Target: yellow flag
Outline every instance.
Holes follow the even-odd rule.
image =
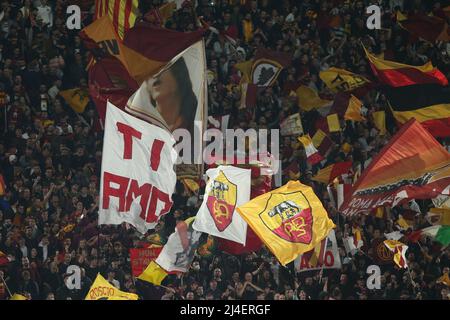
[[[447,273],[445,274],[438,279],[437,278],[436,283],[440,283],[444,284],[449,287],[450,287],[450,281],[449,274]]]
[[[325,132],[320,129],[318,129],[312,138],[313,145],[317,148],[321,145],[322,142],[325,138],[327,136]]]
[[[270,192],[259,196],[247,203],[237,208],[237,210],[253,230],[283,265],[292,261],[299,255],[311,250],[324,239],[335,226],[331,219],[329,219],[326,211],[311,187],[302,184],[298,181],[289,181],[287,184]]]
[[[351,95],[347,109],[344,115],[344,119],[347,120],[360,121],[364,121],[366,120],[361,114],[362,103],[358,98],[353,95]]]
[[[251,78],[251,72],[253,64],[253,60],[248,60],[238,63],[236,63],[234,67],[239,70],[242,74],[241,80],[241,84],[244,83],[249,83]]]
[[[369,80],[364,77],[358,75],[346,70],[333,67],[327,70],[319,72],[319,77],[326,85],[331,91],[335,93],[340,92],[350,91],[362,86],[370,82]]]
[[[450,209],[446,208],[430,208],[428,214],[427,213],[427,218],[432,225],[443,225],[450,226]]]
[[[317,92],[311,88],[302,85],[296,90],[296,94],[298,99],[298,106],[305,111],[309,111],[313,109],[323,107],[331,104],[334,101],[327,100],[320,98]]]
[[[377,111],[372,114],[374,122],[375,127],[379,130],[379,134],[381,135],[385,135],[386,133],[386,119],[385,121],[386,116],[385,111]]]
[[[15,293],[13,296],[11,296],[10,300],[28,300],[28,298],[20,294]]]
[[[92,285],[85,299],[86,300],[138,300],[138,295],[131,293],[124,292],[118,289],[112,285],[98,272],[96,279]]]
[[[58,92],[60,96],[61,95],[69,106],[76,112],[79,113],[83,113],[86,107],[89,102],[89,95],[87,91],[87,90],[79,88],[74,88],[66,90]]]
[[[157,285],[161,285],[162,281],[165,279],[168,274],[165,270],[160,267],[156,262],[152,261],[150,263],[140,276],[139,275],[138,279]]]
[[[401,268],[407,268],[406,253],[407,249],[408,251],[408,246],[396,240],[385,240],[384,243],[387,248],[391,251],[394,252],[394,257],[393,259],[395,264]]]
[[[339,120],[338,115],[339,114],[335,113],[327,116],[327,121],[330,133],[331,132],[338,132],[341,130]]]

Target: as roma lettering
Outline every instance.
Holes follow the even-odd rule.
[[[110,209],[110,199],[114,197],[119,199],[118,212],[129,212],[132,204],[134,200],[140,197],[139,203],[141,210],[140,217],[148,223],[156,222],[159,216],[166,214],[170,210],[172,203],[170,195],[160,190],[155,186],[149,183],[143,183],[141,186],[137,180],[122,176],[109,172],[105,171],[103,175],[103,202],[102,209]],[[124,160],[133,160],[133,142],[135,139],[139,140],[143,137],[141,132],[126,124],[118,122],[116,122],[117,130],[123,135],[124,143],[124,148],[122,156]],[[150,170],[157,172],[160,164],[161,152],[164,146],[164,141],[155,139],[149,147],[150,149]],[[158,201],[162,202],[163,206],[159,213],[157,211]]]

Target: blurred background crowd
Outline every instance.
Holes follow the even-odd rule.
[[[103,133],[99,127],[97,111],[91,102],[82,114],[75,113],[58,93],[66,88],[86,87],[88,55],[76,30],[66,28],[66,7],[75,1],[11,0],[0,2],[0,169],[7,188],[0,200],[0,250],[13,261],[0,265],[0,299],[8,299],[8,291],[20,293],[31,299],[84,299],[98,271],[112,284],[124,291],[137,293],[142,299],[187,300],[220,299],[298,300],[321,299],[449,299],[450,283],[439,279],[448,279],[450,250],[428,239],[409,244],[407,255],[410,269],[400,269],[392,263],[381,265],[381,289],[368,290],[366,268],[374,263],[372,244],[387,233],[397,230],[395,223],[400,215],[412,210],[407,205],[386,210],[383,219],[370,214],[349,219],[338,213],[330,201],[325,185],[310,179],[322,166],[349,159],[355,167],[366,168],[371,160],[397,130],[393,118],[387,113],[387,133],[381,136],[372,121],[342,123],[343,130],[330,136],[335,144],[326,155],[326,162],[312,167],[307,162],[304,150],[296,146],[296,137],[281,137],[280,150],[283,167],[298,167],[300,182],[312,186],[337,226],[335,230],[343,264],[341,269],[296,273],[293,264],[283,268],[265,248],[241,255],[230,255],[218,249],[206,256],[197,255],[189,272],[180,277],[171,274],[161,288],[132,278],[128,249],[144,245],[156,233],[164,239],[173,232],[176,222],[194,215],[201,202],[198,195],[179,183],[173,196],[174,204],[170,213],[161,220],[156,231],[142,236],[129,226],[97,226],[97,216]],[[306,133],[319,115],[316,111],[303,112],[291,94],[300,85],[308,85],[325,97],[331,94],[317,75],[333,65],[373,79],[362,45],[387,59],[414,65],[423,64],[430,60],[450,79],[449,49],[444,45],[410,40],[408,33],[395,22],[396,11],[431,13],[440,17],[447,1],[410,0],[349,1],[345,0],[215,1],[199,1],[195,8],[189,5],[178,11],[165,24],[166,28],[190,32],[198,27],[194,14],[218,30],[234,36],[236,43],[232,46],[221,33],[207,32],[206,37],[207,68],[212,76],[208,88],[208,114],[217,116],[230,114],[230,128],[279,129],[280,122],[288,116],[300,111]],[[256,109],[239,111],[240,98],[239,83],[241,75],[234,65],[251,58],[259,46],[293,54],[293,64],[281,73],[275,84],[258,95]],[[366,26],[366,7],[374,2],[382,7],[382,30],[369,30]],[[386,108],[386,100],[380,92],[373,90],[362,99],[367,115]],[[345,252],[342,239],[352,233],[352,228],[360,228],[364,246],[354,255]],[[417,208],[408,227],[413,230],[428,226],[424,217],[431,201],[417,201]],[[65,284],[68,265],[79,265],[82,271],[81,290],[69,290]],[[83,10],[83,26],[90,23],[93,12],[93,1],[77,1]],[[141,0],[139,8],[144,13],[161,4],[160,0]],[[441,140],[446,148],[449,141]],[[283,183],[290,177],[284,174]]]

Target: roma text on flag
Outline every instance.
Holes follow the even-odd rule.
[[[329,219],[327,213],[319,199],[315,194],[311,187],[304,185],[297,181],[290,181],[286,185],[265,194],[259,196],[237,209],[248,224],[283,265],[293,261],[298,255],[311,250],[321,241],[326,238],[329,233],[335,226],[331,219]]]
[[[442,194],[448,195],[450,183],[450,155],[444,147],[418,122],[413,119],[404,125],[401,129],[379,153],[362,173],[353,187],[350,195],[342,206],[340,211],[347,215],[363,212],[367,213],[380,206],[387,206],[391,207],[413,199],[430,199]]]

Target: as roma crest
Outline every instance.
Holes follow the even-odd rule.
[[[279,237],[290,242],[308,244],[312,241],[312,228],[313,222],[312,209],[302,192],[296,192],[289,195],[289,200],[286,200],[286,196],[283,194],[272,194],[267,203],[265,210],[259,214],[259,216],[266,227]]]
[[[228,179],[221,170],[218,175],[211,183],[208,194],[207,203],[207,207],[211,215],[218,230],[222,232],[229,226],[232,221],[237,199],[237,186],[228,180]]]
[[[273,84],[278,75],[281,71],[283,67],[277,62],[272,60],[266,59],[258,59],[254,64],[251,73],[252,79],[252,83],[258,86],[263,87],[269,86]]]

